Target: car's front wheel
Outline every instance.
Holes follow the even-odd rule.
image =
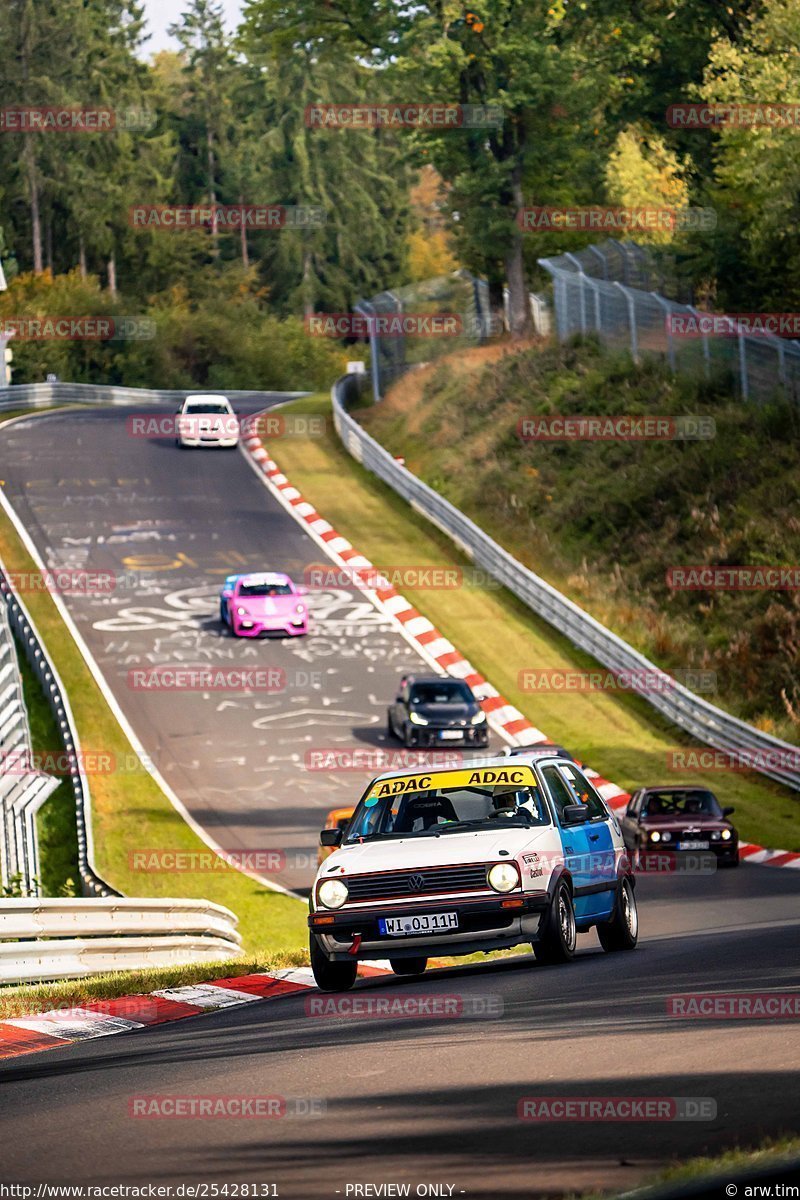
[[[416,739],[410,727],[406,726],[403,739],[405,747],[410,748],[414,747],[416,743]]]
[[[427,957],[411,957],[413,958],[394,959],[390,958],[389,960],[392,970],[396,975],[405,976],[410,976],[421,975],[426,969],[428,960]]]
[[[614,911],[610,920],[597,926],[598,937],[604,950],[608,952],[626,951],[634,949],[638,940],[638,914],[633,884],[630,878],[623,878],[619,884]]]
[[[386,732],[387,740],[394,740],[396,736],[392,720],[390,711],[387,709]]]
[[[545,915],[539,939],[533,946],[537,961],[548,964],[563,963],[571,960],[575,954],[577,934],[575,915],[571,891],[566,880],[562,878],[558,881],[549,907]]]
[[[350,990],[355,983],[357,972],[357,962],[333,962],[325,955],[314,934],[310,934],[310,955],[312,972],[316,983],[320,990],[328,992],[338,992]]]

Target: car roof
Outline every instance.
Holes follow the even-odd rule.
[[[546,745],[541,745],[527,747],[521,746],[507,747],[505,757],[527,757],[532,759],[551,758],[566,759],[578,766],[577,761],[571,753],[563,747],[554,744]]]
[[[401,678],[401,684],[440,684],[444,682],[462,684],[467,687],[470,687],[465,681],[449,676],[442,676],[433,674],[427,675],[423,675],[411,673],[404,673]]]
[[[714,794],[711,789],[704,785],[694,784],[660,785],[652,785],[639,789],[641,795],[645,795],[652,793],[700,792],[704,792]]]
[[[281,572],[250,572],[240,574],[236,577],[238,581],[251,584],[274,584],[287,583],[291,582],[289,575]]]
[[[221,401],[229,404],[230,402],[228,397],[222,394],[202,393],[198,394],[187,394],[184,399],[184,403],[191,401],[199,402],[202,401]]]

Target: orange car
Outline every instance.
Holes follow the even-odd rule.
[[[332,810],[328,813],[324,827],[326,829],[339,829],[344,830],[350,822],[354,811],[354,807],[340,808]],[[325,859],[334,851],[335,847],[324,846],[320,845],[318,848],[318,864],[321,865]]]

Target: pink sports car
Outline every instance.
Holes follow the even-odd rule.
[[[308,607],[303,598],[307,593],[307,588],[296,586],[288,575],[281,573],[261,573],[257,574],[235,574],[226,578],[220,597],[220,613],[223,629],[228,628],[236,637],[257,637],[269,634],[296,636],[308,634]]]

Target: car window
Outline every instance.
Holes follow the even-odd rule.
[[[584,804],[589,810],[590,820],[607,819],[608,814],[600,796],[582,772],[572,765],[563,764],[558,769],[565,779],[573,797],[570,802]]]
[[[244,597],[275,596],[292,594],[292,589],[290,585],[286,583],[262,583],[244,584],[240,585],[239,596]]]
[[[359,840],[408,836],[430,836],[472,828],[499,829],[506,825],[525,826],[550,824],[550,818],[539,788],[535,784],[522,786],[470,786],[448,787],[408,793],[399,798],[386,797],[380,800],[366,795],[358,805],[348,832],[347,840],[350,844]]]
[[[641,816],[674,818],[701,816],[721,818],[722,814],[719,804],[713,793],[703,789],[687,789],[686,791],[670,792],[666,791],[662,793],[657,792],[647,793]]]
[[[541,773],[547,786],[560,818],[565,807],[576,802],[574,796],[556,767],[554,765],[541,768]]]
[[[441,681],[443,682],[420,683],[414,684],[411,689],[409,701],[413,704],[424,704],[465,703],[473,699],[466,685],[457,681]]]
[[[221,414],[230,415],[230,410],[225,404],[210,402],[201,402],[187,405],[184,411],[188,414]]]

